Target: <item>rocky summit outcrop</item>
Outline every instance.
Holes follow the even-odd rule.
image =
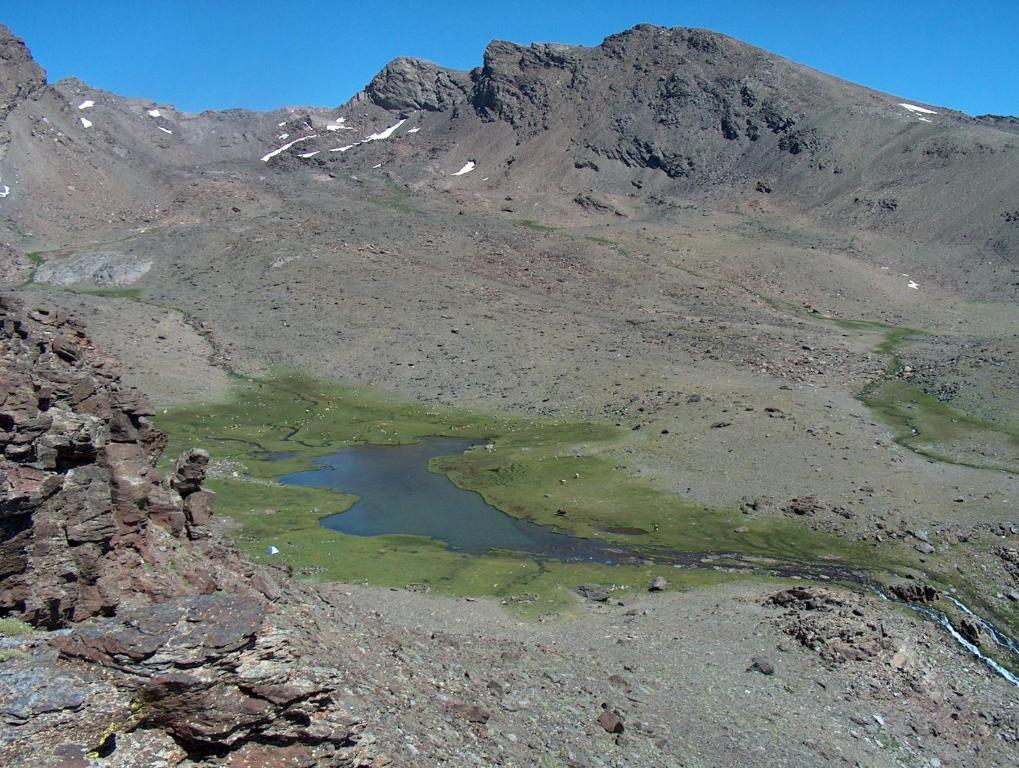
[[[0,160],[3,159],[10,137],[2,122],[18,101],[27,97],[46,84],[46,73],[34,60],[25,43],[0,23]],[[5,188],[0,184],[0,193]]]
[[[34,60],[23,40],[13,35],[8,28],[0,24],[0,119],[7,113],[15,100],[24,97],[46,84],[46,73]]]
[[[400,57],[389,63],[365,88],[364,95],[380,107],[391,110],[420,110],[437,111],[451,108],[454,104],[465,99],[470,85],[469,77],[463,72],[444,68],[423,60],[405,57]]]

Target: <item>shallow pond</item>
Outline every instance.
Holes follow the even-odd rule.
[[[443,541],[453,550],[475,553],[496,549],[538,554],[562,560],[588,560],[611,563],[635,557],[633,553],[606,543],[572,536],[513,517],[486,503],[478,493],[457,488],[445,475],[430,472],[427,465],[432,458],[462,453],[476,443],[463,439],[432,437],[407,445],[358,445],[315,459],[318,469],[289,474],[280,478],[280,483],[333,489],[360,497],[348,510],[323,518],[322,525],[346,534],[362,536],[393,534],[419,535]]]

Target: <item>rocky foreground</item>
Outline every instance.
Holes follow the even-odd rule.
[[[0,626],[0,763],[6,766],[70,766],[695,765],[1013,765],[1019,756],[1015,691],[960,651],[937,629],[858,595],[817,588],[788,590],[745,584],[685,594],[660,593],[634,596],[610,590],[586,600],[575,619],[519,624],[499,605],[347,585],[301,585],[279,570],[252,566],[224,544],[212,514],[213,496],[201,487],[208,455],[190,450],[163,474],[154,467],[166,439],[152,425],[146,399],[121,383],[116,362],[98,352],[79,326],[58,312],[22,308],[8,298],[0,301],[2,335],[0,610],[9,617]]]

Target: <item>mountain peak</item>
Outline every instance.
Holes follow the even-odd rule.
[[[24,41],[16,36],[9,28],[0,23],[0,118],[11,110],[15,101],[26,96],[46,84],[46,71],[36,63]]]
[[[366,87],[364,93],[375,104],[385,109],[397,111],[423,110],[430,111],[440,111],[450,108],[456,102],[464,99],[470,86],[470,78],[467,72],[444,68],[425,60],[409,57],[398,57],[387,64]]]

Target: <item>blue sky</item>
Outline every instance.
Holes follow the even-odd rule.
[[[389,60],[399,55],[417,56],[466,70],[480,64],[485,44],[494,38],[523,43],[546,41],[594,45],[608,35],[642,22],[712,28],[829,73],[910,99],[951,107],[971,113],[1019,114],[1019,0],[923,0],[813,0],[698,2],[673,1],[497,2],[442,2],[391,0],[312,2],[205,0],[1,0],[0,20],[26,41],[53,81],[73,74],[95,86],[131,96],[144,96],[190,110],[235,107],[266,109],[287,105],[333,106],[348,100]]]

